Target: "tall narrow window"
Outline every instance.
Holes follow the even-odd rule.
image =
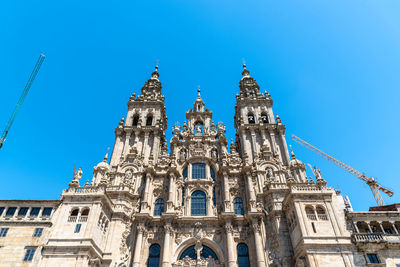
[[[43,229],[44,228],[35,228],[33,235],[33,237],[40,237],[42,235]]]
[[[183,172],[183,180],[186,180],[187,176],[187,168],[185,168]]]
[[[250,124],[254,124],[255,122],[255,118],[253,114],[251,113],[249,113],[248,116],[248,123]]]
[[[75,233],[79,233],[81,229],[81,224],[76,224],[76,226],[74,232]]]
[[[214,170],[210,167],[210,174],[213,181],[215,181],[215,174]]]
[[[37,217],[39,215],[40,209],[41,208],[36,207],[34,208],[32,208],[30,212],[30,215],[29,216],[33,217]]]
[[[0,237],[6,237],[6,236],[8,232],[9,228],[0,228]]]
[[[5,208],[4,207],[0,207],[0,216],[1,216]]]
[[[185,189],[186,188],[182,187],[182,206],[184,206],[185,200]]]
[[[139,121],[139,116],[137,115],[136,114],[133,118],[132,126],[137,126]]]
[[[238,263],[238,267],[250,267],[249,257],[249,253],[247,245],[243,243],[239,243],[237,246]]]
[[[215,187],[213,187],[213,205],[216,206],[216,194]]]
[[[23,259],[24,262],[29,262],[33,260],[33,257],[35,253],[36,249],[36,247],[28,247],[30,248],[26,248],[25,255]]]
[[[157,244],[152,244],[149,249],[149,255],[147,263],[147,267],[159,267],[160,257],[160,246]]]
[[[235,198],[234,201],[234,213],[237,215],[243,215],[244,213],[243,206],[243,202],[241,198]]]
[[[193,164],[192,165],[192,179],[205,179],[205,169],[206,165],[203,163],[195,163]]]
[[[312,206],[307,206],[305,209],[307,218],[311,220],[317,220],[314,209]]]
[[[191,199],[191,215],[194,216],[205,216],[206,214],[206,195],[204,192],[200,191],[196,191],[192,194]]]
[[[152,126],[153,117],[150,115],[149,115],[146,120],[146,126]]]
[[[161,216],[164,211],[164,200],[161,198],[160,198],[155,201],[154,216]]]
[[[266,113],[262,113],[261,115],[261,119],[263,123],[269,123],[267,114]]]
[[[328,220],[327,215],[324,208],[320,206],[317,206],[316,208],[316,212],[319,220]]]

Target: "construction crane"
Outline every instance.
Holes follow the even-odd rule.
[[[29,78],[21,95],[8,122],[4,131],[0,139],[0,150],[3,145],[6,139],[6,137],[14,121],[16,116],[20,109],[22,104],[24,101],[35,78],[40,68],[45,57],[42,53],[38,59],[34,68]]]
[[[367,176],[351,167],[340,161],[332,157],[310,144],[298,137],[292,134],[292,140],[300,144],[317,154],[324,158],[340,167],[346,171],[357,177],[362,180],[365,181],[370,188],[376,201],[379,206],[384,206],[385,204],[379,191],[386,193],[389,197],[393,197],[394,192],[378,184],[375,179]]]

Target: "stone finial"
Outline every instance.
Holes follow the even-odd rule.
[[[152,79],[154,79],[158,80],[159,76],[158,69],[158,62],[155,67],[155,69],[152,74]]]
[[[282,122],[278,114],[276,116],[276,120],[277,124],[281,124]]]
[[[291,154],[291,158],[292,160],[296,159],[292,146],[293,145],[289,145]]]
[[[246,63],[244,61],[243,63],[243,69],[242,74],[243,78],[250,77],[250,73],[247,69],[246,67]]]

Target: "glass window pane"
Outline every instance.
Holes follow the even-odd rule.
[[[0,216],[1,216],[5,208],[4,207],[0,207]]]
[[[162,199],[157,199],[155,203],[154,214],[154,216],[161,216],[164,211],[164,200]]]
[[[34,217],[38,216],[39,212],[40,212],[40,208],[32,208],[30,214],[30,216],[36,216]]]
[[[250,265],[249,258],[249,254],[247,245],[243,243],[241,243],[237,245],[238,264],[238,267],[249,267]]]
[[[243,202],[241,198],[235,198],[234,201],[234,213],[237,215],[242,215],[244,214],[243,207]]]
[[[192,194],[191,199],[191,215],[194,216],[205,216],[206,214],[206,195],[204,192],[200,191],[196,191]]]
[[[0,237],[5,237],[7,235],[9,228],[1,228],[0,231]]]
[[[149,251],[149,257],[147,262],[147,266],[150,267],[159,267],[160,255],[160,250],[161,250],[159,245],[158,244],[154,244],[150,246]]]
[[[81,224],[76,224],[75,230],[74,233],[79,233],[81,228]]]
[[[13,216],[14,215],[17,208],[15,207],[11,207],[7,209],[6,216]]]
[[[44,228],[35,228],[33,235],[33,237],[40,237],[42,235],[43,229]]]
[[[205,179],[206,175],[205,174],[205,169],[206,165],[203,163],[195,163],[193,164],[192,165],[192,179]]]
[[[26,251],[23,261],[32,261],[34,254],[36,250],[36,248],[27,248]]]
[[[27,213],[29,208],[25,207],[21,207],[23,208],[20,208],[18,212],[18,216],[25,216]]]
[[[52,208],[44,208],[42,214],[42,216],[50,216],[52,211]]]

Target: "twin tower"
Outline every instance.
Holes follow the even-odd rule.
[[[166,109],[157,67],[137,97],[134,93],[129,99],[126,120],[122,119],[115,131],[115,144],[110,160],[107,156],[94,169],[92,181],[80,186],[81,171],[76,173],[67,190],[63,192],[61,200],[52,218],[53,222],[40,253],[37,265],[42,266],[96,266],[100,267],[185,266],[245,267],[292,266],[361,266],[354,263],[365,256],[351,242],[351,231],[346,222],[345,213],[347,208],[343,199],[335,190],[326,186],[326,182],[319,174],[315,179],[307,178],[304,164],[288,151],[285,135],[285,127],[278,116],[274,115],[271,96],[266,92],[262,94],[256,81],[244,65],[236,101],[234,123],[236,130],[236,140],[229,145],[225,136],[225,126],[221,123],[215,124],[199,93],[183,124],[174,126],[169,153],[165,136],[167,125]]]

